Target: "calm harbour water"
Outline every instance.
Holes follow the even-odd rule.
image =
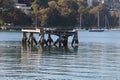
[[[9,31],[3,32],[1,30],[0,35],[0,80],[120,80],[120,32],[118,31],[117,31],[97,32],[99,33],[84,31],[79,32],[79,43],[78,47],[73,47],[69,45],[67,49],[62,47],[61,48],[55,47],[46,47],[42,48],[38,46],[30,47],[26,45],[22,45],[21,42],[21,32],[7,32]],[[68,41],[71,42],[72,38],[71,36]],[[55,39],[57,37],[51,36]]]

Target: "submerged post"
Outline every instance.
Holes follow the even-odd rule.
[[[30,32],[29,35],[28,42],[29,44],[33,44],[33,41],[37,46],[37,42],[35,38],[36,37],[34,37],[32,32]]]
[[[61,38],[63,38],[62,41],[64,47],[67,47],[68,45],[68,37],[69,36],[65,35]]]
[[[74,44],[78,44],[79,43],[78,38],[78,36],[77,29],[74,34],[74,36],[72,42],[72,46]]]
[[[50,46],[51,46],[51,44],[53,41],[53,39],[52,39],[50,34],[48,34],[47,44]]]
[[[29,44],[33,44],[33,33],[31,32],[29,33],[28,42]]]
[[[57,42],[60,48],[61,47],[62,35],[60,32],[58,36],[60,37],[58,38],[57,39],[54,43],[53,45],[56,46]]]
[[[44,38],[44,33],[43,31],[40,35],[39,33],[39,37],[38,44],[39,42],[41,46],[45,46],[44,45],[48,46],[47,42]]]
[[[66,33],[59,33],[59,38],[55,41],[54,45],[56,46],[57,42],[60,48],[62,45],[63,47],[67,47],[68,45],[67,46],[68,42],[68,37]]]

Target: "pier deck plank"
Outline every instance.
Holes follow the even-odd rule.
[[[40,29],[22,29],[22,32],[31,32],[36,33],[40,33]]]

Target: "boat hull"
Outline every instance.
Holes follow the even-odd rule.
[[[104,30],[100,29],[96,29],[98,30],[95,29],[93,30],[89,30],[89,32],[104,32]]]

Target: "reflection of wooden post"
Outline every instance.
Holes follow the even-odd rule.
[[[22,42],[22,51],[27,50],[27,43],[26,42]]]
[[[50,34],[48,34],[48,38],[47,43],[50,47],[51,45],[51,44],[53,41],[53,39],[52,39]]]
[[[78,35],[77,31],[75,31],[74,36],[72,42],[72,46],[74,44],[78,44],[79,43],[78,40]]]
[[[25,32],[23,32],[22,37],[22,42],[26,42],[27,40],[27,36]]]

